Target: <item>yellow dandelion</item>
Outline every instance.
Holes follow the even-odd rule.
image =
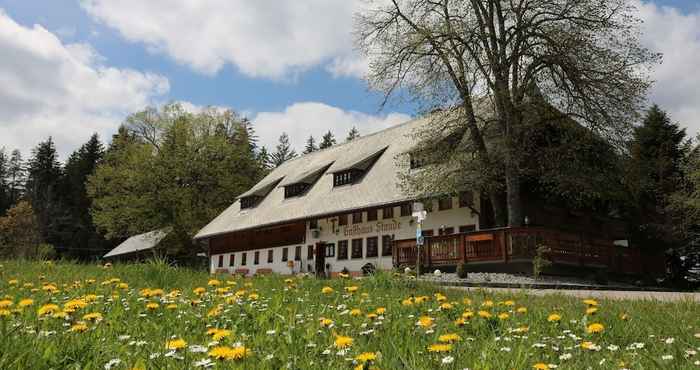
[[[0,300],[0,309],[5,309],[10,307],[15,303],[11,300],[7,299],[2,299],[4,300]]]
[[[593,315],[597,313],[598,309],[595,307],[590,307],[586,309],[586,315],[592,316]]]
[[[84,332],[88,330],[88,326],[83,322],[78,322],[71,326],[70,331],[72,332],[76,332],[80,333]]]
[[[196,287],[198,288],[194,288],[193,291],[197,296],[204,294],[206,292],[206,288],[200,287]]]
[[[369,319],[373,320],[377,318],[379,316],[375,313],[369,313],[365,316]]]
[[[349,347],[353,344],[353,340],[351,337],[345,336],[336,336],[336,338],[334,342],[335,347],[340,348],[345,348]]]
[[[259,294],[255,293],[252,293],[248,295],[248,299],[251,300],[255,300],[259,299]]]
[[[444,334],[438,337],[438,341],[442,343],[453,343],[461,340],[461,337],[457,334],[452,333],[448,334]]]
[[[146,308],[149,310],[153,311],[159,308],[161,306],[157,303],[153,302],[150,302],[146,304]]]
[[[375,312],[378,315],[382,315],[386,312],[386,308],[382,307],[380,307],[376,309]]]
[[[11,315],[11,311],[7,309],[0,309],[0,317],[9,317]]]
[[[90,321],[94,322],[101,321],[103,318],[102,314],[98,312],[93,312],[95,313],[89,313],[83,316],[83,320]]]
[[[333,324],[333,321],[331,319],[325,318],[320,318],[320,325],[323,327],[328,327]]]
[[[455,320],[454,323],[457,326],[464,326],[466,324],[466,320],[463,318],[459,318]]]
[[[592,299],[586,299],[582,301],[584,302],[583,303],[589,306],[597,306],[598,304],[598,302],[596,300]]]
[[[171,303],[166,306],[166,309],[172,310],[177,309],[177,304],[173,303]]]
[[[434,319],[428,316],[421,316],[418,321],[417,324],[419,326],[424,328],[428,328],[432,326],[434,322]]]
[[[433,344],[428,346],[427,350],[429,351],[427,352],[440,353],[447,352],[451,351],[453,345],[449,344]]]
[[[355,358],[358,362],[363,363],[374,361],[375,361],[377,357],[376,353],[372,352],[365,352],[358,355]]]
[[[631,317],[627,314],[625,313],[621,313],[623,314],[620,314],[620,320],[624,321],[628,321],[630,318]]]
[[[412,298],[407,298],[402,301],[402,305],[405,306],[410,306],[414,304],[414,299]]]
[[[223,329],[219,329],[212,335],[212,339],[216,341],[219,341],[224,338],[228,337],[233,333],[229,330]]]
[[[491,300],[487,300],[482,303],[483,308],[484,307],[492,307],[494,306],[494,302]]]
[[[516,310],[516,312],[520,314],[524,314],[528,311],[526,307],[518,307]]]
[[[39,308],[38,312],[36,313],[40,316],[54,315],[53,314],[60,311],[60,309],[58,305],[54,304],[46,304]]]
[[[207,285],[215,287],[216,286],[218,286],[222,283],[218,280],[216,279],[212,279],[208,281]]]
[[[349,286],[344,289],[349,293],[354,293],[358,291],[359,287],[357,286]]]
[[[450,310],[454,307],[453,304],[449,303],[442,303],[440,306],[441,309],[444,310]]]
[[[502,303],[506,306],[513,306],[515,305],[515,301],[513,300],[506,300],[506,301]]]
[[[537,363],[532,366],[532,368],[538,370],[548,370],[549,368],[550,367],[546,364],[542,363]]]
[[[362,314],[362,311],[359,309],[355,308],[350,311],[350,315],[353,316],[358,316]]]
[[[555,313],[551,313],[547,318],[547,321],[550,322],[559,322],[561,319],[561,315]]]
[[[499,319],[502,320],[506,320],[510,317],[508,313],[500,313],[498,316]]]
[[[334,292],[334,289],[328,286],[326,286],[322,288],[321,291],[323,294],[330,294]]]
[[[597,323],[593,323],[589,325],[588,326],[586,330],[589,334],[599,333],[603,332],[605,328],[603,324]]]
[[[474,312],[470,311],[466,311],[461,315],[465,320],[469,320],[474,317]]]
[[[492,314],[491,313],[487,311],[482,310],[478,312],[478,314],[481,318],[488,319],[492,318]]]
[[[414,297],[416,298],[414,300],[416,304],[420,304],[426,302],[430,300],[430,297],[426,296],[425,296]]]
[[[179,350],[184,348],[187,346],[187,342],[180,338],[175,339],[166,341],[165,348],[169,350]]]

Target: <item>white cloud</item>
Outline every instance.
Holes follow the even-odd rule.
[[[280,112],[260,112],[252,119],[255,130],[260,139],[259,144],[267,147],[269,151],[273,151],[282,132],[286,132],[290,137],[291,144],[298,152],[302,151],[308,137],[312,135],[318,140],[329,130],[334,134],[338,143],[343,142],[349,130],[354,126],[359,130],[361,135],[369,134],[406,121],[410,119],[408,115],[397,113],[392,113],[384,115],[370,115],[360,112],[343,110],[339,108],[316,102],[301,102],[290,105]]]
[[[38,141],[52,135],[64,160],[67,153],[86,141],[93,132],[99,133],[105,141],[128,112],[140,109],[169,90],[169,83],[167,79],[159,75],[127,69],[119,69],[106,66],[103,59],[93,48],[86,44],[64,44],[57,36],[38,24],[30,28],[18,24],[0,9],[0,102],[0,147],[11,149],[18,148],[26,155]]]
[[[655,68],[652,77],[656,81],[650,96],[650,101],[658,104],[670,113],[673,120],[688,128],[688,134],[693,135],[700,133],[700,18],[700,10],[685,15],[675,8],[658,6],[650,2],[644,2],[639,5],[640,16],[644,21],[642,42],[648,47],[653,50],[664,54],[663,63]]]
[[[346,75],[363,76],[366,70],[366,65],[353,50],[351,33],[354,12],[362,4],[362,0],[315,0],[293,1],[265,0],[203,0],[199,1],[183,0],[82,0],[82,6],[92,17],[117,30],[128,40],[145,44],[151,51],[165,53],[177,61],[205,74],[214,74],[227,64],[233,65],[248,76],[276,79],[288,79],[298,73],[319,65],[323,66],[336,76]]]

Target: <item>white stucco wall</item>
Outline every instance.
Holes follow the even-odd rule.
[[[338,226],[336,218],[318,219],[318,237],[314,237],[314,232],[307,227],[306,236],[306,243],[281,247],[258,249],[260,253],[259,264],[254,264],[254,251],[239,252],[223,254],[223,267],[218,266],[220,254],[212,255],[210,261],[211,272],[223,268],[231,272],[237,269],[246,268],[252,274],[258,269],[271,269],[275,272],[285,274],[304,272],[309,272],[308,265],[313,270],[315,260],[307,258],[307,246],[321,242],[334,244],[335,252],[333,257],[326,257],[325,263],[331,266],[326,271],[339,272],[345,268],[351,271],[358,272],[367,263],[371,263],[380,269],[392,269],[392,256],[381,257],[382,247],[382,235],[393,235],[394,240],[401,240],[415,238],[416,232],[416,224],[410,216],[400,217],[400,207],[396,206],[393,211],[394,217],[390,219],[383,219],[382,209],[378,210],[378,219],[374,221],[367,221],[367,212],[363,212],[363,222],[358,224],[352,224],[352,215],[348,214],[348,226]],[[429,213],[422,226],[423,230],[434,230],[434,235],[438,235],[441,226],[454,228],[454,233],[458,232],[460,226],[469,225],[475,225],[478,229],[478,216],[468,208],[459,208],[458,198],[454,197],[452,201],[452,209],[439,211],[438,202],[434,200],[433,211]],[[367,237],[378,237],[378,257],[367,257]],[[301,245],[301,261],[294,261],[294,268],[287,267],[288,262],[282,261],[283,249],[287,247],[289,260],[294,260],[295,248]],[[363,239],[363,258],[352,259],[352,239]],[[342,240],[348,240],[348,260],[338,260],[338,242]],[[271,248],[273,252],[273,263],[267,263],[268,252]],[[247,254],[246,265],[241,265],[243,252]],[[234,259],[234,265],[230,265],[231,255]]]

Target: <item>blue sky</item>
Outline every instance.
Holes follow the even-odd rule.
[[[196,106],[214,105],[233,108],[259,121],[261,140],[265,145],[272,145],[280,131],[291,131],[294,144],[301,148],[303,138],[312,133],[318,136],[328,127],[341,137],[355,124],[364,134],[397,123],[415,112],[409,104],[392,104],[380,111],[380,96],[368,91],[357,70],[362,64],[353,53],[349,38],[336,28],[350,29],[348,1],[334,4],[332,0],[309,0],[310,4],[323,4],[316,19],[312,14],[308,19],[291,9],[273,9],[276,18],[258,20],[247,13],[229,22],[246,22],[247,28],[258,27],[273,34],[255,41],[238,32],[241,28],[221,29],[229,21],[211,22],[220,28],[202,31],[203,41],[187,41],[188,33],[203,25],[159,24],[164,16],[198,17],[181,9],[162,7],[163,14],[152,14],[146,5],[129,7],[132,1],[74,0],[0,0],[7,27],[15,32],[2,34],[13,47],[22,50],[21,42],[30,43],[31,55],[41,54],[42,48],[55,48],[60,71],[71,70],[69,82],[53,81],[57,85],[85,80],[82,86],[76,87],[76,98],[54,107],[41,107],[42,103],[28,101],[26,110],[0,116],[0,147],[19,148],[26,152],[35,143],[49,135],[55,136],[62,152],[67,153],[81,143],[92,131],[108,136],[127,112],[137,110],[139,106],[173,100],[188,102]],[[688,55],[674,55],[672,61],[698,57],[700,4],[695,0],[657,0],[645,3],[645,12],[655,30],[663,29],[665,34],[648,37],[651,45],[670,47],[667,38],[692,44]],[[654,100],[663,102],[678,120],[690,120],[696,112],[699,95],[683,98],[690,101],[678,105],[668,89],[653,93]],[[124,85],[124,91],[98,92],[93,103],[91,92],[104,86],[104,69],[110,69],[121,76],[109,80]],[[284,43],[284,35],[297,33],[319,41],[305,46],[297,40]],[[33,82],[23,81],[39,94],[57,87],[35,86]],[[216,9],[197,9],[198,16],[209,17],[217,13]],[[75,63],[70,45],[80,45],[80,56]],[[266,65],[268,58],[287,59],[282,65]],[[683,81],[689,91],[700,87],[699,81]],[[318,17],[335,17],[345,21],[323,23]],[[260,46],[267,41],[280,42],[269,51]],[[25,41],[10,40],[18,32],[28,34]],[[194,56],[208,54],[201,50],[222,50],[209,58]],[[656,79],[673,78],[673,67]],[[66,105],[88,103],[85,109],[65,108]],[[291,7],[303,1],[282,2],[279,8]],[[132,93],[138,97],[122,104],[123,96]],[[17,97],[10,97],[4,104],[17,106]],[[673,44],[669,54],[678,54],[678,44]],[[36,73],[62,74],[46,68]],[[697,131],[693,122],[683,122],[693,132]],[[254,49],[252,58],[246,59],[247,47]],[[277,19],[293,19],[283,25],[277,25]],[[267,9],[246,9],[251,15]],[[321,22],[316,31],[308,22]],[[8,66],[0,64],[0,77]],[[36,24],[48,32],[36,32]],[[230,37],[235,46],[229,47],[226,40]],[[62,55],[62,47],[70,51],[69,55]],[[222,1],[212,0],[213,8]],[[6,70],[6,74],[25,72]],[[284,49],[288,43],[297,48]],[[4,97],[0,92],[0,109]],[[279,54],[275,54],[274,47],[280,48]]]

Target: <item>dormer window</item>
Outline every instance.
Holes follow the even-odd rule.
[[[246,209],[255,207],[262,198],[263,197],[255,196],[249,196],[240,199],[241,209]]]
[[[340,172],[334,174],[334,187],[351,184],[358,180],[362,175],[364,171],[353,169]]]
[[[410,158],[410,169],[416,169],[421,168],[425,166],[430,163],[428,156],[423,152],[414,152],[409,154]]]
[[[292,184],[284,187],[284,189],[285,195],[284,193],[285,198],[295,197],[304,194],[309,187],[309,184],[303,183],[295,183],[297,184]]]

